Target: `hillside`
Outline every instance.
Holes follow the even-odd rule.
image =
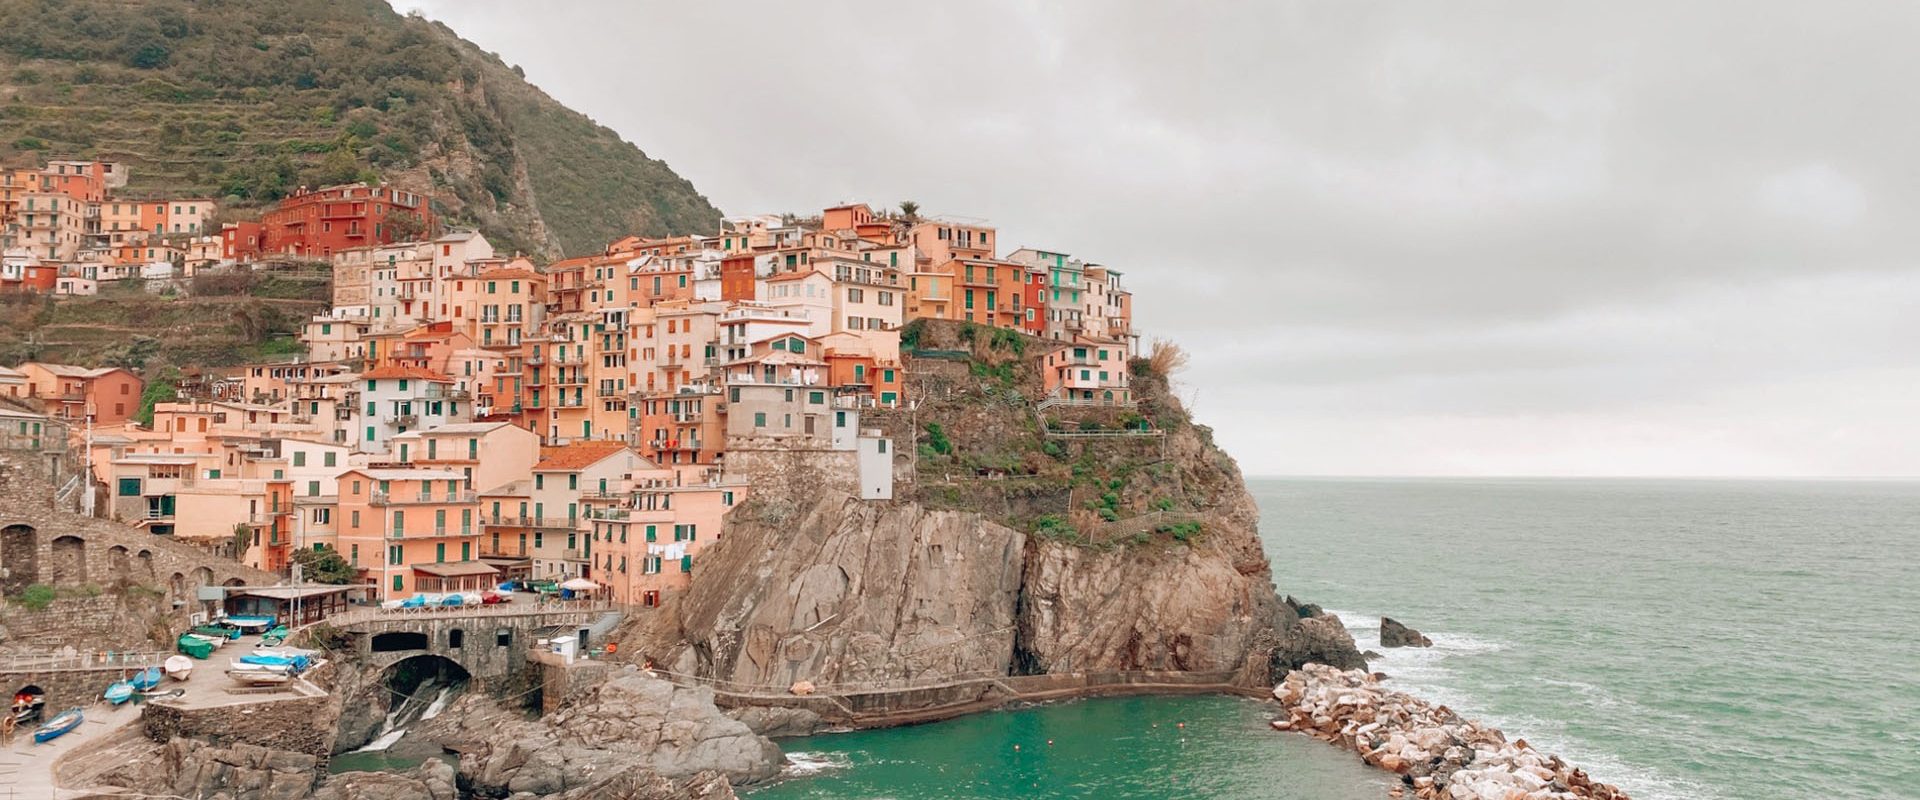
[[[376,177],[437,197],[446,219],[478,226],[501,247],[550,257],[598,251],[607,241],[631,233],[654,235],[717,230],[720,214],[689,182],[612,131],[567,108],[526,82],[519,71],[437,23],[398,14],[382,0],[0,0],[0,160],[11,163],[47,156],[97,157],[127,161],[134,175],[127,194],[192,194],[228,198],[242,210],[270,203],[302,184],[326,184]]]

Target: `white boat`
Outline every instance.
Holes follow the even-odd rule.
[[[199,640],[207,642],[212,644],[216,650],[226,644],[229,640],[223,637],[216,637],[193,633],[188,633],[187,635]]]
[[[282,685],[288,683],[292,680],[291,670],[275,667],[271,665],[236,665],[225,671],[229,678],[248,686],[263,686]]]
[[[168,658],[164,663],[164,668],[167,676],[175,680],[182,681],[188,680],[193,669],[194,663],[192,659],[184,655],[175,655]]]

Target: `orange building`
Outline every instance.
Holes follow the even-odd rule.
[[[123,423],[137,413],[144,386],[142,379],[122,367],[89,368],[66,365],[29,362],[17,368],[27,377],[27,397],[39,400],[48,415],[65,420],[82,420],[90,413],[96,425],[111,425]]]
[[[457,470],[366,468],[346,471],[339,477],[338,538],[343,555],[359,569],[363,580],[384,600],[402,600],[420,592],[480,591],[496,585],[497,570],[479,560],[479,504],[467,477]]]

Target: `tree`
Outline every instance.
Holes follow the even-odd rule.
[[[331,546],[321,545],[314,549],[295,550],[292,555],[293,561],[301,566],[303,579],[310,582],[334,585],[345,585],[353,582],[357,574],[357,570]]]
[[[386,232],[394,242],[414,241],[425,233],[425,222],[421,216],[410,212],[391,213],[385,220],[385,228]]]
[[[920,206],[917,202],[910,200],[900,202],[899,209],[902,217],[909,222],[917,221],[919,217]]]
[[[154,420],[154,410],[157,403],[164,402],[172,402],[178,399],[177,384],[181,377],[179,370],[170,366],[150,378],[141,396],[139,408],[135,416],[136,420],[142,425],[151,428]]]

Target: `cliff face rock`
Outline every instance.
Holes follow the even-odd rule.
[[[708,772],[738,784],[765,780],[777,774],[785,759],[778,747],[737,720],[725,716],[713,705],[711,690],[678,687],[633,669],[613,675],[583,699],[542,720],[528,720],[483,698],[463,699],[449,715],[454,722],[432,734],[444,741],[476,741],[477,747],[463,755],[460,772],[476,794],[503,797],[527,792],[536,796],[588,797],[627,796],[618,794],[596,794],[592,787],[617,778],[634,786],[677,787]]]
[[[454,800],[459,796],[455,771],[451,765],[436,759],[430,759],[414,769],[404,772],[352,772],[331,776],[311,794],[312,800]]]
[[[175,796],[211,798],[226,800],[295,800],[312,796],[318,760],[312,755],[283,751],[247,744],[219,747],[195,738],[175,737],[163,748],[157,763],[148,764],[149,770],[128,784],[148,789],[161,788]]]
[[[1036,360],[1050,344],[1004,331],[921,319],[903,332],[903,346],[935,355],[907,359],[913,409],[869,409],[860,425],[879,428],[895,443],[895,501],[866,503],[820,488],[823,481],[789,470],[750,475],[755,494],[729,517],[724,537],[701,553],[693,586],[648,621],[637,648],[667,670],[720,680],[725,690],[783,693],[805,680],[824,692],[992,675],[1159,670],[1233,672],[1248,686],[1266,683],[1271,672],[1316,660],[1352,668],[1365,665],[1342,626],[1278,598],[1257,531],[1259,513],[1233,460],[1213,444],[1210,430],[1193,423],[1149,362],[1132,365],[1136,405],[1124,407],[1041,406],[1032,399],[1044,396]]]
[[[866,503],[844,496],[755,500],[731,516],[725,537],[702,553],[702,574],[729,576],[726,580],[702,580],[665,615],[650,647],[675,672],[699,674],[739,685],[783,691],[803,678],[822,685],[845,685],[944,675],[1005,674],[1014,649],[1016,608],[1026,536],[973,514],[929,510],[913,504]]]

